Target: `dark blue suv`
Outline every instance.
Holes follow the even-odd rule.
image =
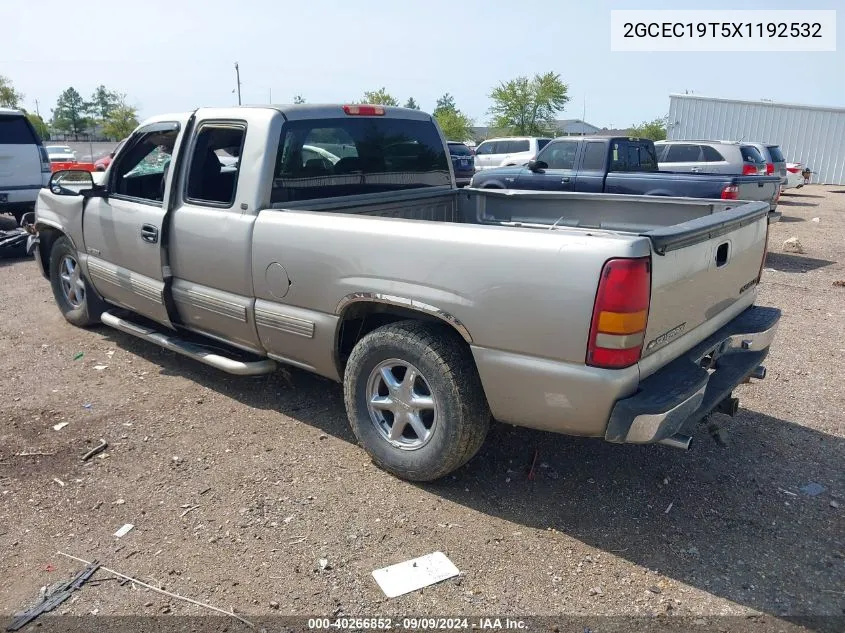
[[[473,152],[468,146],[460,142],[449,141],[448,146],[453,166],[453,169],[457,186],[462,187],[468,185],[475,172],[475,161]]]

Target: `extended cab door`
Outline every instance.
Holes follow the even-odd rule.
[[[533,171],[527,168],[521,171],[517,179],[517,188],[524,189],[555,191],[573,191],[576,177],[575,165],[580,143],[578,139],[566,140],[561,139],[549,143],[538,155],[536,161],[546,163],[547,167]]]
[[[604,191],[605,178],[607,173],[608,151],[608,142],[604,140],[590,140],[584,142],[580,157],[580,163],[577,171],[574,191],[600,193]]]
[[[268,139],[262,132],[272,127],[271,118],[281,116],[265,109],[198,109],[193,130],[184,155],[184,167],[178,176],[175,207],[169,219],[168,255],[173,278],[172,296],[181,324],[196,332],[225,341],[250,351],[262,351],[255,324],[252,258],[253,230],[259,208],[256,200],[262,185],[262,162],[268,154]],[[251,125],[254,133],[248,135],[247,130]]]
[[[171,157],[178,148],[180,137],[179,132],[185,121],[173,120],[153,123],[137,130],[114,159],[106,186],[107,196],[91,198],[86,205],[83,221],[83,234],[89,277],[96,290],[107,300],[164,324],[170,325],[164,299],[164,281],[162,267],[161,234],[170,179],[167,175]]]

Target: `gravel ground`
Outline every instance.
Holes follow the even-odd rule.
[[[662,446],[621,446],[495,425],[480,455],[453,476],[435,484],[412,485],[375,469],[349,431],[338,385],[294,369],[258,379],[229,376],[103,327],[83,331],[65,323],[33,261],[0,261],[0,373],[4,385],[0,452],[0,613],[11,614],[33,603],[42,586],[67,578],[82,566],[55,553],[59,550],[105,565],[159,587],[256,618],[274,615],[668,615],[693,617],[696,624],[736,622],[743,631],[762,621],[786,631],[784,616],[842,616],[845,611],[845,389],[845,288],[834,284],[845,279],[845,189],[812,185],[782,197],[783,222],[773,226],[760,303],[783,309],[780,331],[767,361],[768,379],[737,389],[743,407],[737,417],[713,416],[729,433],[727,446],[719,446],[702,426],[689,453]],[[77,615],[209,615],[207,611],[138,587],[107,580],[87,585],[56,611]],[[394,599],[386,599],[371,577],[371,570],[435,551],[445,552],[463,573],[458,578]],[[79,458],[103,437],[110,443],[106,452],[84,463]],[[791,236],[801,240],[805,254],[783,254],[782,243]],[[805,622],[806,630],[831,630],[843,620]],[[814,497],[800,490],[813,481],[825,489]],[[126,522],[136,527],[121,539],[112,534]],[[536,479],[526,477],[536,453]]]

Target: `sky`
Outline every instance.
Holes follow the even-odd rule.
[[[440,94],[452,93],[458,107],[480,125],[488,124],[489,93],[500,81],[554,70],[566,84],[571,100],[558,118],[582,119],[600,127],[624,127],[668,114],[670,93],[689,91],[699,95],[837,106],[845,106],[845,51],[806,53],[626,53],[610,51],[610,9],[746,9],[837,9],[845,16],[842,0],[772,1],[738,8],[735,1],[711,0],[705,5],[685,0],[647,2],[547,0],[392,0],[325,0],[309,2],[282,0],[144,0],[138,3],[119,0],[71,6],[66,0],[3,0],[3,36],[0,42],[0,74],[8,77],[25,96],[24,107],[48,117],[60,93],[71,85],[87,98],[98,84],[125,94],[142,117],[205,106],[237,105],[235,63],[240,65],[243,103],[290,103],[297,94],[314,103],[343,103],[360,99],[365,91],[383,87],[403,103],[410,96],[430,112]]]

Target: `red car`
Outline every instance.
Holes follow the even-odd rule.
[[[117,144],[117,145],[110,153],[94,162],[94,171],[105,171],[108,167],[116,154],[120,149],[125,142],[126,139],[124,139]]]

